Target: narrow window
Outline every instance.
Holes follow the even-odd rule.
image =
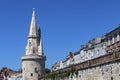
[[[38,72],[36,67],[35,69],[35,73],[37,73]]]
[[[33,77],[33,73],[31,73],[31,77]]]
[[[31,48],[31,43],[29,39],[29,45]]]
[[[34,47],[33,49],[33,53],[35,53],[36,52]]]
[[[113,77],[111,77],[111,80],[113,80]]]

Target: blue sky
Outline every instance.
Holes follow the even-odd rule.
[[[27,37],[29,32],[30,22],[31,21],[32,9],[35,8],[37,19],[38,24],[39,24],[42,31],[42,36],[44,48],[45,55],[47,56],[46,67],[51,68],[52,64],[66,57],[70,51],[75,52],[79,50],[80,49],[80,45],[87,43],[87,41],[98,36],[103,35],[117,27],[120,22],[120,0],[0,0],[0,67],[8,67],[16,70],[20,68],[21,68],[22,65],[21,56],[25,55],[25,47],[27,43]]]

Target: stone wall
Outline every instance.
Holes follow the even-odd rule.
[[[119,80],[120,78],[120,62],[112,62],[114,63],[110,63],[98,66],[91,68],[86,69],[78,71],[78,77],[77,75],[76,80]]]
[[[119,80],[120,78],[120,52],[113,52],[115,53],[108,54],[94,59],[90,60],[87,61],[76,65],[71,65],[71,66],[64,69],[59,70],[51,73],[50,74],[46,74],[45,77],[42,78],[42,80]],[[76,70],[72,70],[73,67]]]
[[[117,62],[114,62],[102,65],[98,66],[85,69],[81,70],[79,70],[77,76],[74,72],[73,75],[71,72],[70,76],[61,78],[48,79],[48,78],[42,80],[119,80],[120,78],[120,62],[119,61],[115,61]]]

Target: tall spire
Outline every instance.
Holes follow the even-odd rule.
[[[26,47],[26,55],[38,55],[43,56],[44,55],[42,42],[41,33],[40,27],[37,26],[36,21],[35,11],[33,7],[32,20],[31,18],[30,31],[28,37],[28,43]]]
[[[29,37],[37,37],[37,29],[36,20],[35,9],[33,8],[32,18],[31,21],[30,28]]]

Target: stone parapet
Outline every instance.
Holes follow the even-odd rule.
[[[41,60],[46,60],[46,56],[33,55],[32,56],[30,55],[25,55],[27,56],[22,56],[21,60],[22,58],[22,61],[27,60],[35,60],[33,59],[38,60],[36,59]]]

